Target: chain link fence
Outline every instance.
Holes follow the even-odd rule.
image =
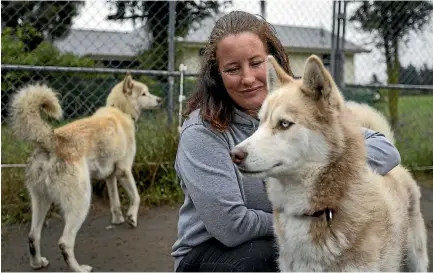
[[[131,71],[136,79],[148,84],[152,93],[165,97],[164,108],[151,115],[157,115],[160,123],[178,124],[177,116],[180,106],[178,98],[180,89],[186,97],[193,91],[205,43],[216,20],[224,14],[233,10],[242,10],[263,16],[272,24],[286,49],[295,75],[302,76],[303,66],[309,54],[317,54],[334,74],[347,98],[369,103],[384,111],[393,123],[397,138],[397,144],[405,164],[415,168],[433,166],[433,147],[430,140],[433,133],[432,118],[433,86],[433,38],[432,1],[406,1],[344,2],[303,0],[283,1],[222,1],[215,1],[39,1],[2,1],[2,73],[1,107],[2,127],[2,164],[22,164],[26,158],[16,158],[17,150],[28,148],[15,140],[8,131],[7,119],[9,98],[19,87],[32,82],[46,82],[59,93],[67,121],[89,115],[104,104],[108,93],[115,84],[122,80],[127,71]],[[185,78],[181,80],[180,64],[186,65]]]

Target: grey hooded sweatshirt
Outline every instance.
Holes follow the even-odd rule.
[[[173,246],[171,255],[175,258],[175,270],[183,257],[194,247],[214,237],[228,247],[233,247],[258,237],[273,235],[273,220],[271,204],[266,195],[264,180],[243,180],[231,159],[229,153],[232,148],[255,132],[259,124],[258,120],[239,110],[235,109],[233,121],[225,132],[219,132],[212,128],[208,122],[202,120],[198,110],[191,113],[189,117],[183,124],[175,163],[175,167],[184,195],[184,202],[179,211],[178,236]],[[385,174],[400,163],[400,155],[396,148],[380,133],[363,128],[367,152],[368,162],[372,169],[381,174]]]

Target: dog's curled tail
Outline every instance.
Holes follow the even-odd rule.
[[[26,86],[20,89],[13,97],[10,106],[10,117],[12,129],[16,135],[22,139],[32,141],[49,152],[55,147],[54,138],[54,129],[41,117],[41,111],[45,112],[46,116],[59,120],[62,118],[62,110],[58,99],[55,92],[46,85],[37,84]]]
[[[384,115],[377,110],[365,103],[360,103],[352,101],[347,101],[346,105],[351,111],[354,114],[357,121],[361,126],[381,133],[392,143],[395,143],[393,131],[390,124]]]

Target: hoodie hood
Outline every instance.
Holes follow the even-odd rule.
[[[234,108],[233,123],[239,125],[247,126],[253,128],[254,130],[258,127],[260,122],[257,118],[253,117],[245,112],[238,109],[239,108]]]

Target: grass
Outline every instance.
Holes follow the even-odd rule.
[[[429,166],[433,166],[433,107],[433,96],[401,96],[399,102],[399,118],[397,126],[393,130],[395,131],[396,145],[401,155],[402,163],[409,168],[413,168]],[[375,106],[389,116],[386,105],[384,104],[379,104]]]
[[[143,114],[138,123],[137,140],[137,152],[133,172],[142,200],[143,205],[148,206],[174,203],[182,200],[183,195],[178,184],[173,166],[177,148],[178,138],[176,128],[167,128],[167,114],[162,110],[154,112],[147,112]],[[398,125],[395,129],[396,145],[400,152],[403,164],[408,167],[433,166],[433,113],[432,108],[433,96],[401,96],[399,106],[400,119]],[[30,208],[28,195],[24,185],[24,168],[3,168],[1,174],[2,214],[2,223],[24,222],[30,220]],[[19,164],[25,163],[33,148],[31,144],[17,140],[11,133],[7,126],[2,126],[1,142],[2,154],[2,164]],[[94,180],[93,187],[95,195],[107,198],[104,182]],[[387,113],[385,104],[378,104],[374,106]],[[127,202],[125,192],[120,189],[122,203]],[[425,177],[426,173],[416,174]],[[431,173],[426,176],[431,177]]]
[[[137,125],[138,130],[136,134],[137,149],[133,173],[144,206],[171,204],[182,200],[183,195],[178,184],[173,166],[178,142],[178,134],[176,128],[168,128],[167,116],[164,110],[154,112],[147,112],[142,115]],[[8,223],[25,222],[30,220],[30,205],[28,193],[24,185],[24,168],[2,168],[1,173],[2,215],[2,223]],[[33,149],[33,145],[17,140],[6,125],[3,125],[1,137],[2,157],[2,164],[24,164]],[[94,195],[108,198],[104,181],[92,181]],[[120,187],[119,192],[123,205],[127,205],[128,200],[125,191]]]

